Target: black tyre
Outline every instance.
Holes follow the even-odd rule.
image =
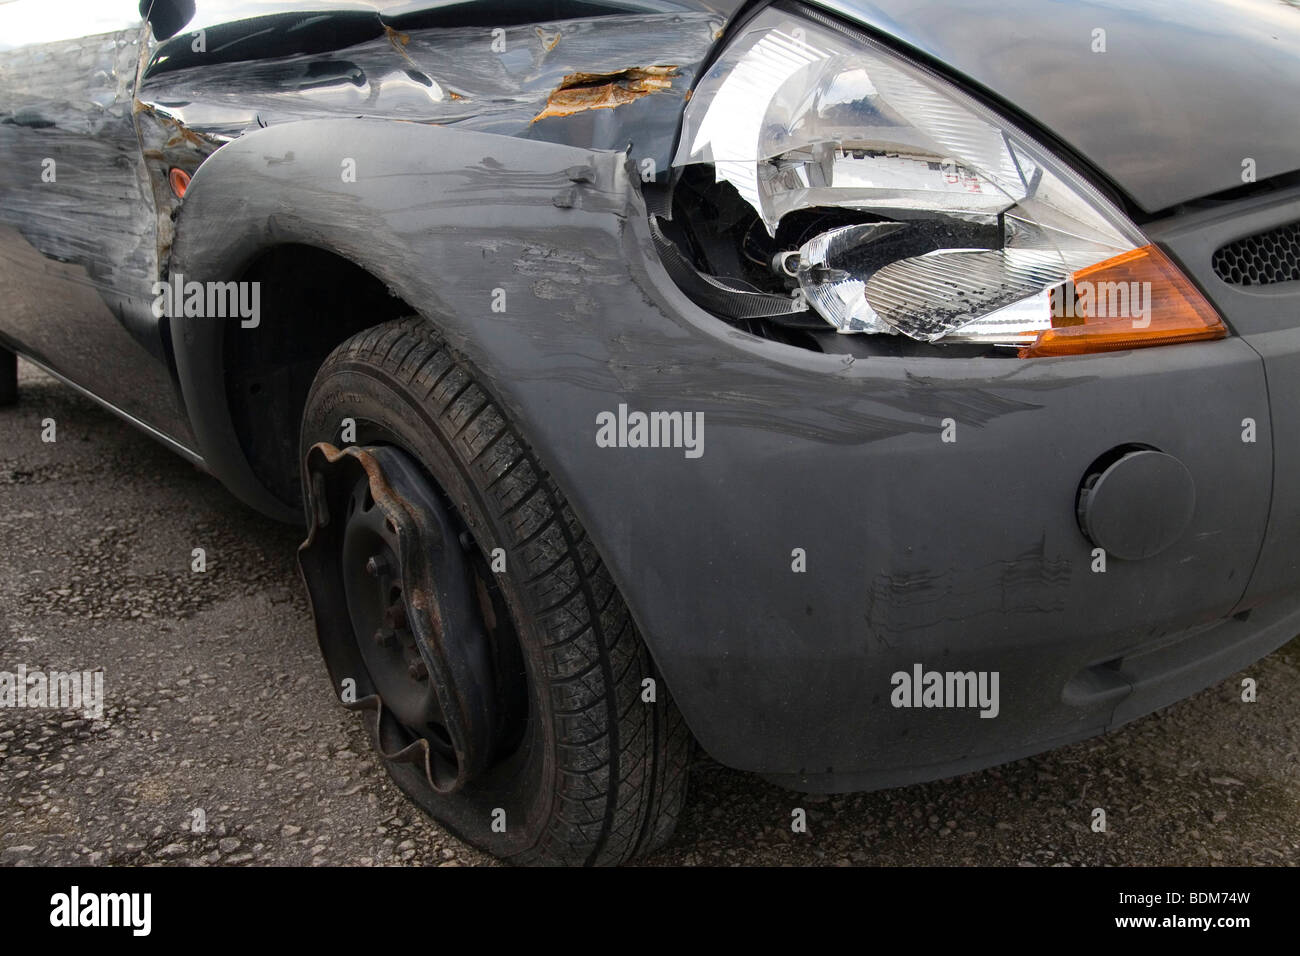
[[[490,760],[453,793],[439,790],[422,764],[384,759],[391,777],[418,805],[460,838],[504,860],[534,864],[617,864],[655,850],[670,837],[683,803],[692,740],[597,552],[557,488],[475,370],[457,358],[425,320],[410,318],[378,325],[341,344],[324,362],[307,397],[301,436],[302,461],[318,442],[344,448],[343,422],[353,420],[355,448],[399,449],[426,477],[461,532],[483,632],[489,636],[493,711]],[[505,571],[491,569],[494,548],[504,551]],[[340,565],[358,558],[338,547]],[[321,600],[314,605],[320,629]],[[361,646],[370,636],[353,634]],[[411,740],[423,731],[410,726]]]

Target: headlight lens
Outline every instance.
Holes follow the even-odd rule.
[[[816,312],[842,333],[902,334],[921,341],[960,340],[1019,347],[1022,355],[1057,354],[1219,337],[1227,333],[1220,319],[1191,283],[1105,198],[1037,143],[949,84],[874,42],[771,7],[749,23],[701,80],[688,106],[675,166],[709,164],[719,182],[729,183],[774,237],[783,217],[800,210],[831,209],[861,213],[863,222],[820,233],[797,249],[797,282]]]

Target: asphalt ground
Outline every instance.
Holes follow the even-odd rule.
[[[24,363],[20,405],[0,410],[0,671],[103,670],[105,703],[100,719],[55,709],[0,709],[0,865],[77,864],[490,866],[494,861],[450,836],[406,802],[372,756],[359,718],[337,705],[320,661],[295,560],[299,531],[264,519],[238,503],[216,481],[71,390]],[[1103,738],[956,779],[871,794],[823,797],[794,794],[699,756],[677,836],[649,865],[1241,865],[1300,862],[1300,643],[1294,641],[1238,676]],[[806,811],[807,833],[791,831],[795,809]],[[42,442],[43,419],[56,421],[56,442]],[[1245,676],[1256,682],[1256,701],[1241,700]],[[194,548],[205,549],[206,571],[192,571]],[[1105,831],[1094,830],[1095,809],[1106,811]]]

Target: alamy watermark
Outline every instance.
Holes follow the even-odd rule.
[[[1146,328],[1150,325],[1152,306],[1152,282],[1093,281],[1082,280],[1054,289],[1051,294],[1052,314],[1054,318],[1077,318],[1081,319],[1108,318],[1131,319],[1134,328]]]
[[[51,896],[50,925],[57,928],[106,927],[129,928],[135,937],[148,936],[151,931],[152,894],[147,892],[115,893],[82,892],[76,884],[66,893],[57,893]]]
[[[103,714],[103,671],[30,671],[21,663],[14,672],[0,670],[0,708],[35,708],[81,710],[86,718],[99,719]]]
[[[619,404],[617,412],[601,411],[596,416],[596,445],[602,448],[681,448],[688,459],[700,458],[704,453],[703,412],[657,411],[629,411],[627,404]]]
[[[150,308],[155,318],[197,317],[202,318],[239,318],[242,328],[256,328],[260,323],[260,283],[256,281],[247,282],[185,281],[183,273],[173,273],[168,280],[154,281],[151,292],[155,297]]]
[[[894,708],[979,708],[981,718],[996,718],[1000,710],[999,693],[999,671],[977,671],[926,671],[921,663],[915,663],[910,671],[897,671],[891,675],[891,703]]]

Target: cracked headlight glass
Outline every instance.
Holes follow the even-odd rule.
[[[1216,312],[1181,273],[1110,201],[1043,147],[948,82],[867,38],[777,7],[766,10],[741,29],[699,83],[687,107],[675,167],[707,166],[747,204],[773,239],[786,217],[813,209],[861,218],[807,238],[777,258],[816,313],[839,332],[900,335],[924,342],[950,340],[1018,347],[1025,356],[1081,352],[1219,337],[1227,333]]]

